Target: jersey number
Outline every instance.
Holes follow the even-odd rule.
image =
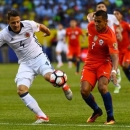
[[[92,42],[92,50],[94,48],[95,44],[96,43]]]
[[[23,46],[23,48],[25,44],[21,42],[23,41],[20,41],[20,42],[20,46]]]

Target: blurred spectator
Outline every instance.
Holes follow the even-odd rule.
[[[80,26],[84,28],[84,24],[86,27],[87,23],[85,24],[85,22],[87,22],[84,18],[89,13],[94,11],[96,9],[94,8],[96,3],[102,1],[106,4],[108,9],[108,13],[113,13],[113,9],[117,7],[120,7],[124,14],[124,17],[127,22],[130,22],[130,0],[68,0],[70,1],[62,0],[19,0],[4,0],[0,1],[0,13],[2,13],[3,17],[5,17],[4,14],[9,10],[12,8],[19,10],[21,12],[23,20],[27,19],[32,20],[34,20],[38,22],[43,23],[47,26],[51,28],[56,28],[56,27],[59,22],[63,24],[66,27],[70,26],[67,24],[69,23],[71,19],[75,18],[78,22],[80,25]]]
[[[65,28],[69,26],[69,23],[71,19],[76,19],[77,23],[78,21],[78,26],[82,28],[82,29],[86,29],[88,22],[86,18],[87,14],[94,11],[96,3],[102,1],[107,5],[108,13],[111,14],[112,14],[114,9],[118,7],[120,7],[121,11],[123,12],[123,16],[125,21],[130,22],[130,0],[0,0],[0,29],[4,28],[6,25],[6,21],[2,21],[7,19],[5,14],[8,13],[6,12],[12,9],[18,9],[16,10],[20,11],[22,20],[27,20],[25,19],[33,20],[37,22],[42,23],[49,27],[49,28],[53,28],[56,29],[56,28],[59,23],[63,24],[63,25]],[[7,54],[7,49],[5,49],[5,45],[2,51],[6,52],[6,56]]]
[[[7,44],[4,44],[1,48],[2,59],[2,63],[9,63],[9,48]]]
[[[2,61],[4,63],[9,63],[9,56],[8,51],[9,53],[9,48],[7,44],[5,44],[1,47]],[[0,15],[0,30],[1,30],[7,26],[7,25],[3,18],[2,17],[1,13]]]

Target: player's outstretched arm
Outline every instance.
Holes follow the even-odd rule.
[[[45,34],[42,36],[47,37],[45,36],[50,36],[51,34],[50,30],[44,25],[42,24],[40,24],[40,31],[41,31]]]

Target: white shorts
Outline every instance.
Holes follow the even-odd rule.
[[[67,44],[61,41],[60,40],[57,44],[56,48],[56,52],[62,52],[67,53],[68,49],[68,48]]]
[[[48,61],[48,56],[47,58],[46,54],[43,53],[41,54],[37,57],[26,62],[22,62],[19,67],[18,72],[15,79],[15,83],[17,83],[17,86],[22,85],[26,85],[24,86],[30,87],[35,77],[35,76],[40,75],[44,76],[45,74],[49,72],[53,72],[54,70],[49,60]]]

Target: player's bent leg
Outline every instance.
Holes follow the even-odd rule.
[[[17,88],[18,95],[19,95],[21,99],[28,108],[35,113],[37,117],[38,117],[36,122],[34,123],[39,123],[48,122],[49,120],[49,119],[45,114],[40,108],[36,100],[30,95],[28,91],[28,87],[19,83],[22,81],[24,83],[26,83],[30,81],[26,81],[29,79],[24,79],[16,82],[18,83],[16,84],[19,84]]]
[[[95,122],[95,121],[97,118],[98,117],[102,115],[104,113],[102,111],[98,106],[94,99],[93,95],[90,93],[92,89],[92,87],[87,81],[83,81],[81,84],[81,94],[83,99],[88,105],[89,106],[93,109],[94,112],[93,113],[87,120],[86,122],[89,122],[87,123],[91,122]]]
[[[48,81],[55,87],[62,87],[62,89],[65,95],[65,96],[68,100],[72,100],[73,94],[68,84],[67,83],[63,83],[63,85],[61,86],[62,85],[56,86],[59,85],[54,82],[56,81],[52,82],[51,79],[52,72],[48,72],[50,73],[46,73],[44,76],[44,78]]]
[[[98,89],[101,94],[101,95],[103,99],[104,105],[106,110],[107,116],[107,121],[103,124],[114,124],[115,122],[115,120],[113,114],[113,108],[111,95],[108,91],[108,87],[107,89],[108,83],[108,79],[107,78],[103,76],[104,77],[100,77],[98,84]]]

